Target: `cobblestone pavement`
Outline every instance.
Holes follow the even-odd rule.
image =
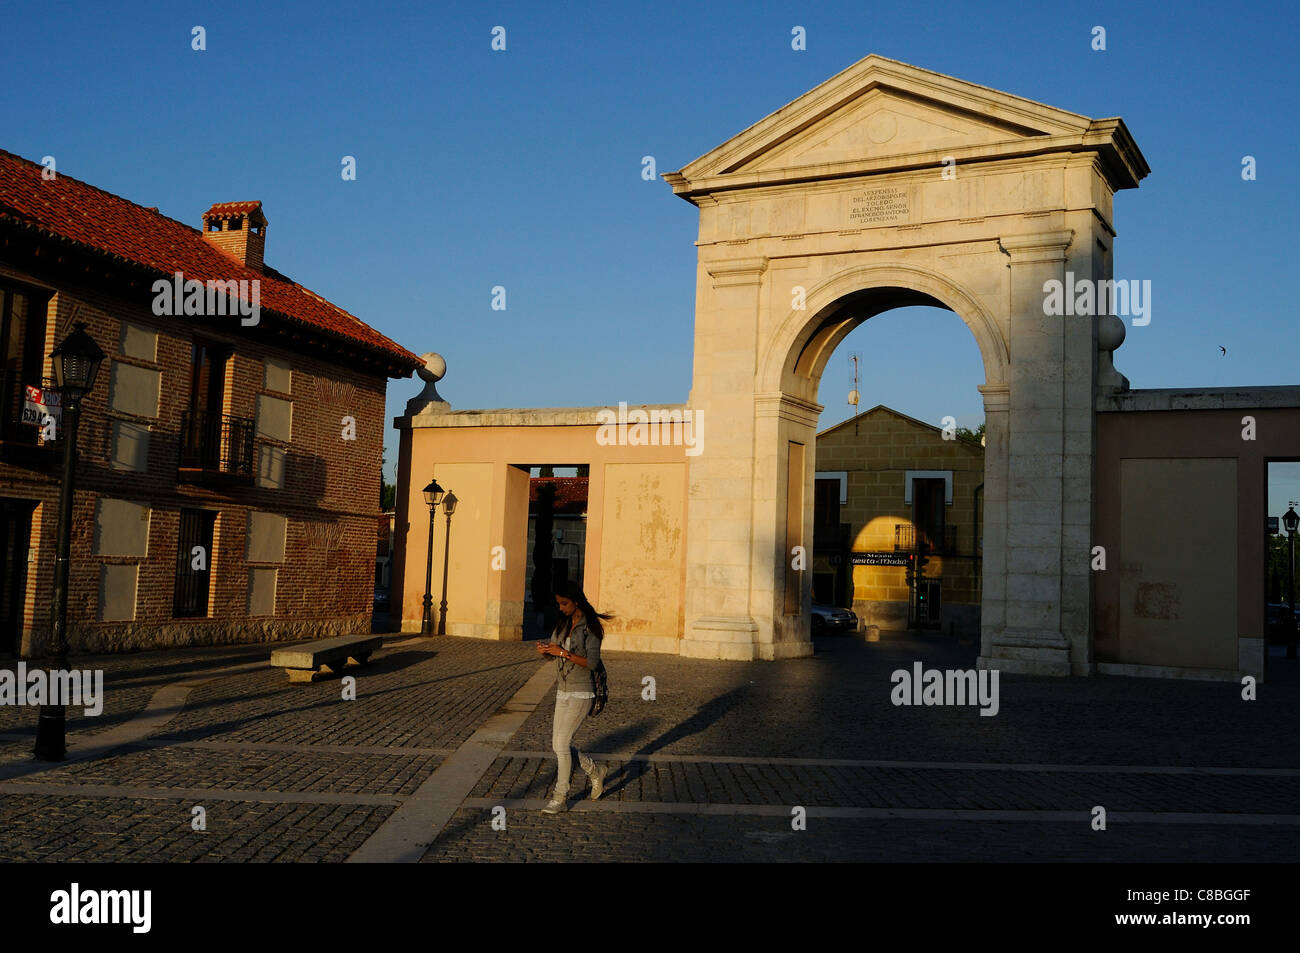
[[[36,711],[10,709],[0,741],[0,770],[8,769],[8,780],[0,781],[0,861],[29,860],[342,861],[367,839],[475,728],[513,695],[538,667],[530,644],[394,638],[365,667],[347,670],[356,678],[356,701],[344,701],[339,678],[291,686],[283,670],[268,667],[270,646],[244,646],[75,661],[78,666],[106,669],[105,719],[112,714],[119,725],[144,711],[154,691],[245,662],[264,666],[215,678],[190,690],[183,709],[151,737],[119,747],[106,757],[51,765],[30,761]],[[69,737],[103,733],[97,718],[73,719],[69,710]],[[193,807],[205,808],[206,831],[192,829]]]
[[[0,859],[32,861],[189,861],[343,861],[358,842],[373,833],[392,811],[392,807],[320,804],[213,801],[205,803],[207,831],[191,830],[193,801],[168,798],[81,797],[72,792],[57,796],[5,794],[3,800],[4,834],[0,839]]]
[[[230,665],[266,659],[270,650],[262,646],[239,645],[187,650],[187,653],[152,653],[70,657],[67,668],[83,670],[101,670],[104,674],[104,710],[99,716],[85,716],[81,707],[69,707],[65,714],[68,732],[92,736],[114,727],[141,713],[156,690],[181,678],[201,677],[204,672],[217,670]],[[39,708],[30,706],[0,706],[0,734],[35,734]],[[11,660],[0,661],[0,670],[17,671],[18,662]],[[27,669],[46,668],[45,660],[26,660]]]
[[[1300,711],[1300,669],[1275,683],[1260,684],[1258,701],[1244,703],[1238,683],[1099,676],[1069,679],[1000,675],[1000,709],[995,717],[981,717],[975,707],[895,706],[890,702],[891,673],[921,660],[927,668],[970,669],[978,651],[935,637],[864,642],[842,636],[819,639],[815,657],[763,664],[701,660],[651,654],[611,653],[607,666],[615,695],[605,713],[582,724],[578,743],[589,740],[593,751],[839,759],[1124,765],[1202,765],[1300,768],[1300,745],[1288,743],[1285,727]],[[510,745],[516,749],[549,751],[551,712],[548,708],[531,717]],[[655,677],[655,702],[641,700],[642,678]]]
[[[1073,680],[1001,675],[997,716],[981,717],[977,706],[894,706],[890,674],[917,661],[941,669],[974,668],[975,650],[940,638],[895,638],[872,644],[835,636],[819,641],[816,657],[778,662],[738,663],[607,652],[613,697],[606,712],[583,723],[575,743],[612,768],[602,801],[586,802],[587,780],[575,769],[571,811],[554,817],[539,812],[556,778],[550,740],[553,694],[478,762],[450,805],[461,804],[424,852],[424,861],[556,860],[817,861],[1021,860],[1300,861],[1300,748],[1290,738],[1300,706],[1300,670],[1276,659],[1256,701],[1243,701],[1237,683],[1099,677]],[[102,719],[70,719],[70,731],[93,738],[111,717],[129,728],[157,690],[226,672],[190,688],[182,710],[151,734],[97,757],[52,766],[30,762],[34,711],[0,708],[0,860],[342,861],[380,831],[417,789],[436,791],[440,768],[479,729],[510,702],[539,667],[531,644],[394,637],[356,677],[357,701],[344,701],[338,678],[297,686],[266,664],[268,645],[189,650],[103,659],[109,689]],[[1091,828],[1096,805],[1107,810],[1107,830]],[[193,807],[206,810],[206,831],[192,830]],[[806,830],[792,829],[793,809],[806,811]],[[505,830],[492,825],[497,807],[504,808]]]
[[[1113,825],[1105,832],[1092,831],[1086,823],[1024,821],[884,820],[810,817],[805,831],[793,831],[786,817],[613,813],[577,810],[553,817],[534,810],[506,811],[507,830],[493,831],[488,807],[459,811],[423,862],[509,861],[514,862],[804,862],[1099,862],[1104,861],[1190,863],[1209,861],[1253,863],[1285,857],[1295,860],[1296,828],[1234,827],[1211,825]]]

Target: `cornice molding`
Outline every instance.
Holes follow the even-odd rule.
[[[731,260],[705,263],[705,268],[713,279],[713,287],[755,285],[760,282],[768,266],[769,260],[765,255]]]

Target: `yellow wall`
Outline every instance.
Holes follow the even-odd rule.
[[[600,569],[602,611],[617,611],[619,617],[605,623],[610,647],[641,651],[676,651],[676,646],[662,644],[665,640],[674,642],[680,636],[683,580],[685,488],[683,464],[607,463],[604,467],[604,541]]]
[[[486,622],[485,612],[489,573],[482,571],[489,558],[493,513],[492,497],[481,490],[492,486],[493,469],[491,464],[440,463],[434,466],[430,475],[446,490],[455,494],[458,503],[451,520],[447,579],[448,583],[446,632],[455,635],[481,635],[480,629]],[[447,517],[440,505],[434,521],[432,594],[433,630],[437,629],[444,565],[444,550],[447,546]],[[427,555],[428,529],[428,509],[421,498],[421,519],[413,521],[409,535],[410,543],[421,556]],[[422,608],[424,558],[419,558],[411,566],[419,573],[419,597],[415,600],[417,622]]]
[[[535,424],[401,427],[396,537],[401,557],[394,560],[392,611],[406,633],[420,631],[429,512],[421,491],[432,477],[460,499],[452,524],[447,634],[504,639],[521,639],[527,544],[528,473],[519,467],[545,464],[590,466],[584,590],[597,610],[616,614],[606,627],[609,648],[674,651],[681,635],[685,576],[685,519],[688,457],[683,446],[617,446],[597,443],[597,424],[554,426]],[[438,511],[434,559],[434,628],[440,599],[444,515]],[[505,570],[493,569],[493,551],[498,546],[504,550]],[[464,417],[448,413],[433,420],[461,422]],[[479,412],[527,418],[531,412]]]
[[[910,470],[953,471],[953,500],[945,511],[945,525],[957,527],[956,546],[963,559],[930,554],[926,577],[942,577],[942,605],[978,606],[980,601],[980,561],[967,558],[972,552],[975,526],[974,491],[983,480],[983,447],[960,440],[944,440],[939,431],[883,408],[876,408],[817,436],[816,472],[847,471],[847,502],[840,505],[840,521],[852,524],[850,550],[856,552],[893,552],[895,543],[895,524],[911,525],[912,506],[906,502],[905,473]],[[892,627],[898,611],[876,618],[875,603],[890,602],[901,604],[903,619],[908,598],[904,567],[854,566],[851,571],[853,606],[865,623]],[[815,572],[833,571],[828,559],[820,553],[814,561]]]

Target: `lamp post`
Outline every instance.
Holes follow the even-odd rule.
[[[1290,501],[1288,510],[1282,517],[1282,522],[1289,538],[1289,571],[1288,575],[1290,615],[1288,621],[1288,642],[1286,658],[1296,659],[1297,632],[1295,571],[1295,546],[1297,530],[1300,525],[1300,515],[1295,512],[1296,501]]]
[[[445,629],[447,605],[448,565],[450,526],[450,520],[458,501],[453,492],[448,492],[444,501],[443,506],[446,517],[446,529],[444,555],[444,567],[442,591],[438,628],[438,635],[445,635]]]
[[[426,582],[423,600],[423,609],[421,634],[425,636],[431,635],[432,609],[431,581],[434,522],[437,507],[444,494],[443,490],[434,479],[423,489],[423,495],[430,509],[427,558],[426,565]]]
[[[75,322],[74,329],[51,353],[56,388],[62,395],[63,454],[57,529],[55,574],[51,605],[52,630],[47,652],[50,672],[65,670],[67,663],[67,615],[70,543],[80,402],[93,388],[96,376],[105,354],[85,330],[85,322]],[[63,704],[42,704],[39,714],[34,754],[39,761],[62,761],[66,754],[66,733],[65,712]]]

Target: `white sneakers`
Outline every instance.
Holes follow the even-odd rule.
[[[546,814],[557,814],[563,811],[566,811],[568,807],[566,798],[562,796],[553,796],[546,806],[541,811]]]
[[[589,775],[591,787],[590,799],[594,801],[599,799],[603,793],[605,781],[609,772],[609,764],[593,763],[593,772]],[[568,810],[567,797],[567,791],[565,795],[553,794],[546,806],[542,809],[542,813],[554,815]]]
[[[605,764],[594,764],[595,771],[590,775],[591,790],[590,799],[594,801],[600,798],[603,792],[604,782],[608,774],[609,766]]]

